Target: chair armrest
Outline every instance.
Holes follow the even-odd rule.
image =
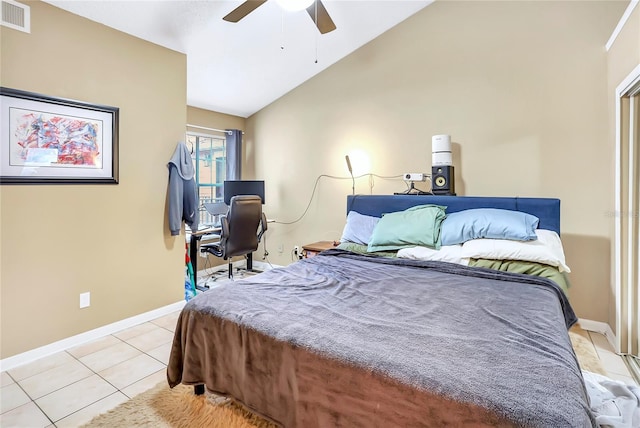
[[[258,234],[258,242],[260,242],[263,234],[268,229],[266,216],[264,212],[261,215],[260,230]]]
[[[219,235],[220,233],[221,238],[227,238],[229,235],[229,223],[227,217],[228,216],[223,215],[220,219],[220,230]]]

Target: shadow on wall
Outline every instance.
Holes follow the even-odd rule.
[[[566,261],[571,270],[569,277],[570,284],[569,295],[570,302],[578,317],[595,321],[610,323],[609,314],[610,302],[616,301],[610,286],[611,276],[611,262],[610,258],[611,244],[609,238],[567,234],[561,235]]]
[[[465,196],[465,187],[464,182],[462,178],[462,161],[461,144],[452,141],[451,147],[453,164],[454,168],[454,178],[455,192],[457,196]]]

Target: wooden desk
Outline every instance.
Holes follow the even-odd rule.
[[[323,251],[329,249],[334,248],[340,243],[336,241],[319,241],[307,245],[303,245],[302,250],[303,248],[303,257],[308,258],[312,257]]]

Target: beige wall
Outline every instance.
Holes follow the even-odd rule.
[[[436,2],[246,120],[249,146],[256,154],[256,175],[266,180],[267,215],[280,221],[293,221],[302,214],[309,201],[316,178],[322,174],[348,176],[343,156],[354,149],[363,149],[370,157],[372,173],[385,176],[431,171],[431,135],[449,133],[454,143],[457,189],[460,195],[556,197],[562,199],[562,230],[568,264],[572,267],[570,299],[580,317],[607,322],[610,273],[611,219],[607,214],[613,207],[612,153],[608,126],[607,57],[604,46],[627,4],[623,2],[460,2]],[[351,181],[322,178],[306,217],[295,225],[270,225],[269,242],[272,263],[288,264],[293,245],[340,237],[345,217],[346,195],[351,192]],[[373,190],[366,178],[357,180],[356,193],[388,194],[406,189],[403,181],[375,178]]]
[[[608,150],[613,154],[616,146],[615,136],[616,128],[615,117],[616,89],[635,67],[640,66],[640,7],[636,7],[612,45],[608,52],[607,58],[608,72],[608,86],[607,90],[609,110],[609,133],[607,141]],[[609,292],[610,297],[609,304],[609,314],[608,323],[614,330],[616,326],[615,313],[615,285],[612,271]],[[615,158],[610,156],[610,175],[613,183],[615,163]],[[613,216],[610,223],[610,237],[614,236]],[[613,213],[613,192],[611,196],[612,210]],[[611,252],[613,253],[613,246]]]
[[[1,185],[1,248],[1,357],[5,358],[138,314],[180,301],[184,291],[184,236],[170,238],[166,218],[167,182],[167,163],[178,141],[184,137],[186,118],[186,59],[184,55],[129,36],[40,2],[29,2],[31,9],[31,35],[6,28],[1,29],[1,70],[2,86],[120,108],[120,183],[116,185]],[[91,307],[79,310],[79,295],[91,291]]]
[[[241,117],[205,110],[197,107],[187,106],[187,123],[191,125],[201,126],[216,129],[244,129],[246,121],[246,119]],[[192,130],[197,131],[197,128]]]

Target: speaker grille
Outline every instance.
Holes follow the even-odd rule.
[[[454,166],[432,166],[432,193],[439,195],[455,195],[454,170]]]

